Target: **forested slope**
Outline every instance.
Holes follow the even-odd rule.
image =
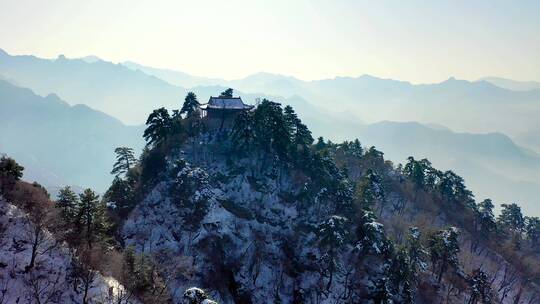
[[[167,269],[164,276],[173,278],[168,285],[174,299],[180,299],[181,291],[193,285],[204,288],[219,303],[445,303],[533,303],[537,301],[538,247],[540,220],[534,217],[524,217],[517,205],[507,203],[498,219],[493,213],[493,203],[489,200],[478,202],[466,187],[463,179],[451,171],[442,172],[432,167],[429,161],[410,158],[405,165],[396,165],[384,160],[383,153],[372,147],[363,147],[358,140],[336,144],[319,139],[314,145],[310,132],[290,108],[265,100],[252,112],[239,115],[231,129],[209,129],[206,120],[199,117],[196,104],[186,101],[183,109],[170,116],[166,109],[155,110],[150,117],[145,134],[148,144],[139,164],[116,179],[108,194],[117,198],[115,207],[125,215],[121,232],[125,242]]]

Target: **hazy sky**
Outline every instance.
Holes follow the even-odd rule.
[[[305,1],[299,0],[277,1],[122,1],[102,0],[94,1],[56,0],[38,1],[16,0],[10,1],[0,0],[0,47],[12,54],[33,54],[44,57],[54,57],[63,53],[68,57],[78,57],[92,54],[114,62],[130,60],[147,65],[175,69],[193,74],[231,79],[262,71],[284,74],[308,80],[341,76],[355,76],[366,74],[415,82],[439,82],[451,76],[473,80],[485,76],[499,76],[522,80],[540,80],[540,1],[435,1]]]

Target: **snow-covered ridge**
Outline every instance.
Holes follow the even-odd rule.
[[[302,299],[303,303],[339,303],[344,295],[354,302],[366,295],[387,266],[382,256],[378,256],[385,244],[347,244],[343,241],[336,250],[320,246],[325,239],[321,235],[328,231],[329,242],[344,238],[333,224],[323,230],[326,219],[335,220],[329,210],[327,189],[321,188],[315,192],[314,203],[307,205],[301,201],[302,192],[307,186],[295,180],[292,171],[270,166],[261,170],[254,169],[258,166],[252,157],[239,160],[232,165],[218,157],[198,167],[186,161],[183,154],[169,158],[169,165],[161,180],[131,214],[122,229],[127,245],[135,245],[138,249],[160,257],[159,262],[176,271],[169,287],[175,303],[180,303],[184,291],[193,286],[203,287],[217,303],[274,303],[278,302],[289,303]],[[381,224],[367,221],[366,225],[373,228],[373,234],[382,234]],[[194,224],[199,208],[204,215]]]
[[[0,197],[0,303],[83,303],[84,290],[72,280],[74,272],[73,265],[74,254],[63,244],[59,244],[48,231],[43,231],[40,238],[35,265],[31,270],[26,269],[31,257],[32,240],[35,227],[24,212]],[[86,298],[88,303],[127,303],[118,301],[123,288],[114,278],[106,277],[96,274],[90,285]]]

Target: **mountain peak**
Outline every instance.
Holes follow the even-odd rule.
[[[78,58],[88,63],[94,63],[100,61],[104,61],[104,60],[97,56],[93,55],[89,55],[84,57]]]

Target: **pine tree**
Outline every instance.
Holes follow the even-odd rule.
[[[300,146],[301,148],[305,148],[309,146],[313,143],[313,138],[310,131],[301,121],[298,117],[294,110],[291,106],[288,105],[283,109],[285,125],[289,134],[291,135],[291,142],[293,142],[295,146]]]
[[[313,143],[314,139],[313,139],[311,131],[299,120],[296,126],[296,132],[294,140],[295,144],[299,145],[303,148],[307,148],[308,147]]]
[[[428,243],[429,253],[434,270],[437,274],[437,280],[440,282],[444,273],[450,268],[457,269],[458,265],[458,254],[460,250],[458,240],[458,231],[456,227],[451,227],[444,230],[440,230],[432,235],[429,239]]]
[[[470,291],[470,296],[468,304],[476,304],[480,302],[486,304],[492,303],[491,298],[491,290],[490,286],[491,284],[488,278],[487,274],[478,268],[473,271],[472,275],[468,276],[467,281]]]
[[[153,270],[151,265],[152,263],[148,255],[143,252],[139,253],[136,252],[134,246],[128,246],[124,251],[123,255],[124,269],[124,280],[127,285],[126,287],[132,292],[139,293],[147,291],[151,287]]]
[[[480,229],[483,237],[486,238],[488,237],[490,233],[496,231],[497,227],[496,220],[493,211],[494,205],[490,199],[486,199],[478,204],[478,210]]]
[[[111,172],[111,173],[117,177],[123,174],[125,175],[137,162],[132,148],[124,147],[119,147],[115,149],[116,157],[116,161]]]
[[[129,179],[125,180],[118,177],[115,177],[111,185],[104,195],[104,201],[107,202],[108,206],[122,218],[125,218],[133,208],[135,204],[134,199],[134,185]]]
[[[188,92],[188,93],[185,98],[185,100],[182,107],[180,111],[180,114],[185,114],[187,118],[188,117],[191,117],[195,115],[199,115],[199,110],[200,104],[197,99],[197,96],[192,92]]]
[[[412,274],[415,276],[420,272],[426,270],[427,266],[425,262],[426,261],[427,253],[421,242],[421,233],[417,227],[411,227],[409,230],[409,234],[407,238],[407,253],[410,259],[410,265]]]
[[[248,112],[242,112],[236,116],[235,121],[233,127],[231,131],[231,137],[234,144],[238,151],[245,151],[250,149],[252,144],[255,139],[254,128],[254,123],[252,115]]]
[[[169,131],[168,130],[169,135],[175,135],[179,136],[183,135],[184,131],[184,126],[183,122],[184,120],[179,110],[173,110],[173,113],[170,120],[170,124]],[[197,115],[193,115],[193,116],[197,117],[201,117]]]
[[[339,269],[340,265],[337,256],[338,250],[347,242],[349,237],[348,228],[348,221],[346,218],[339,216],[331,216],[329,219],[319,224],[317,231],[319,245],[326,251],[321,258],[321,263],[322,261],[324,271],[327,272],[329,277],[326,289],[329,290],[333,281],[334,272]]]
[[[59,190],[58,198],[56,202],[55,207],[60,210],[60,215],[62,219],[65,223],[69,225],[73,224],[77,216],[78,198],[75,192],[73,192],[69,186],[64,187]]]
[[[23,174],[24,167],[20,166],[13,158],[2,156],[0,159],[0,194],[7,195],[9,191],[13,188],[16,182],[22,178]]]
[[[315,149],[319,151],[324,150],[322,149],[326,148],[326,144],[323,137],[321,136],[317,138],[317,141],[315,145]]]
[[[532,248],[537,248],[540,242],[540,218],[536,217],[526,217],[525,220],[525,231],[527,238],[531,243]]]
[[[497,221],[500,226],[518,234],[522,232],[525,226],[524,218],[521,212],[521,208],[517,204],[514,203],[510,204],[501,204],[502,209]]]
[[[90,189],[86,189],[79,197],[78,217],[79,217],[78,223],[80,223],[80,229],[87,245],[91,248],[93,243],[103,238],[109,226],[106,216],[106,208],[104,204],[99,201],[99,196]]]
[[[281,160],[287,161],[290,155],[289,154],[291,143],[291,135],[287,126],[281,105],[266,99],[265,98],[256,109],[253,115],[254,129],[257,144],[265,151],[275,151]]]
[[[358,158],[362,157],[363,153],[363,149],[359,140],[357,139],[355,139],[350,145],[349,153],[353,156]]]
[[[466,189],[463,178],[454,173],[453,171],[449,170],[441,174],[439,183],[438,188],[443,197],[447,199],[447,201],[452,202],[458,202],[465,203],[466,206],[472,206],[474,203],[472,192]]]
[[[426,183],[427,180],[426,175],[432,171],[431,163],[426,159],[423,159],[419,161],[415,160],[412,156],[407,159],[408,160],[407,164],[403,167],[403,173],[415,184],[417,188],[426,190],[428,188],[426,184],[433,184],[431,183]],[[434,177],[430,176],[431,180]]]
[[[144,132],[143,136],[147,142],[147,146],[158,146],[164,142],[171,133],[172,125],[172,120],[168,112],[165,108],[160,108],[153,111],[149,116],[146,122],[147,127]]]
[[[374,214],[369,210],[361,210],[357,220],[356,237],[357,235],[358,242],[356,246],[357,249],[364,253],[380,254],[388,251],[388,242],[385,236],[383,228],[383,224],[377,222]]]
[[[20,166],[14,159],[6,156],[2,156],[0,159],[0,179],[9,178],[11,178],[17,181],[23,176],[23,173],[24,167]]]
[[[227,89],[221,93],[219,97],[226,98],[232,98],[233,96],[233,89],[231,88],[229,88]]]
[[[371,292],[371,298],[375,304],[389,304],[393,303],[392,298],[393,296],[391,292],[390,283],[388,278],[387,277],[383,277],[378,279],[374,282],[374,285]]]
[[[403,303],[413,303],[413,290],[412,286],[416,275],[412,273],[410,263],[410,259],[405,248],[399,248],[394,254],[391,259],[388,276],[392,287],[395,294],[401,295]]]
[[[381,212],[382,210],[382,205],[385,199],[385,194],[383,189],[381,177],[369,168],[365,175],[359,183],[358,194],[360,198],[361,208],[367,208],[372,209],[377,203],[381,203]]]

